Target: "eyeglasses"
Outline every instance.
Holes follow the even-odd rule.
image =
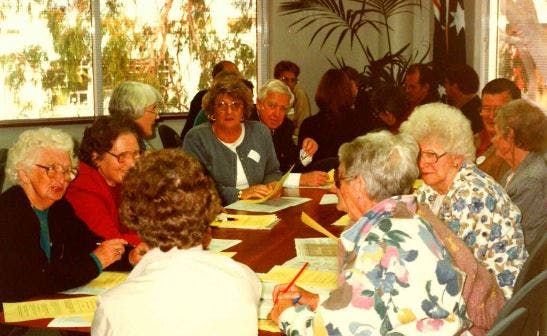
[[[239,101],[225,102],[227,101],[221,101],[217,103],[216,102],[215,107],[220,111],[224,111],[222,112],[228,111],[229,108],[233,110],[239,110],[243,108],[243,103]]]
[[[442,154],[436,154],[435,152],[429,151],[420,151],[419,158],[421,160],[426,163],[437,163],[439,159],[447,154],[447,152],[446,152]]]
[[[288,106],[280,105],[276,103],[270,102],[266,102],[265,104],[268,109],[272,110],[276,110],[281,109],[285,114],[289,109],[289,107]]]
[[[298,83],[298,78],[294,77],[295,78],[291,77],[286,77],[284,76],[280,78],[280,80],[286,83]]]
[[[70,167],[71,168],[66,168],[59,164],[55,163],[47,166],[38,164],[34,165],[38,167],[44,169],[46,173],[49,178],[54,178],[56,173],[57,174],[62,174],[65,178],[65,179],[69,181],[73,180],[76,176],[78,171],[74,168]]]
[[[334,172],[334,183],[337,189],[340,189],[341,187],[341,181],[344,180],[349,180],[355,178],[355,176],[340,176],[340,172],[338,168],[336,168]]]
[[[115,154],[109,151],[105,152],[116,158],[118,162],[118,163],[123,164],[127,163],[131,160],[133,160],[134,161],[140,157],[141,153],[140,151],[128,152],[130,151],[119,153],[121,154]]]

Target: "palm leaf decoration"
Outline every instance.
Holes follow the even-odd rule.
[[[390,18],[403,14],[412,14],[415,8],[421,8],[422,0],[300,0],[292,0],[281,3],[279,10],[280,15],[300,15],[297,19],[289,25],[298,32],[309,29],[316,29],[309,42],[309,46],[322,35],[321,49],[331,39],[336,39],[335,55],[344,40],[349,37],[351,49],[356,41],[368,62],[362,73],[364,85],[376,86],[375,81],[386,82],[396,85],[401,85],[407,68],[418,58],[417,54],[405,57],[411,44],[406,45],[393,53],[390,34],[394,31],[389,24]],[[376,58],[372,53],[369,47],[365,45],[362,29],[368,26],[372,27],[380,36],[384,32],[388,45],[388,50],[381,58]],[[336,64],[345,65],[345,60],[336,57]],[[352,6],[345,6],[349,2],[359,4]],[[329,60],[330,64],[334,64],[333,60]],[[427,52],[421,59],[425,59]]]

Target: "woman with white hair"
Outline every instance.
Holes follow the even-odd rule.
[[[287,335],[377,335],[381,334],[416,335],[422,334],[455,335],[469,326],[464,307],[462,292],[463,276],[455,267],[449,254],[433,234],[428,223],[417,214],[417,205],[414,196],[410,195],[412,185],[419,172],[416,163],[419,147],[411,137],[391,134],[387,131],[367,134],[341,146],[338,153],[340,164],[334,175],[338,198],[338,209],[347,212],[354,224],[341,233],[340,244],[339,286],[321,303],[318,296],[295,286],[279,285],[274,290],[275,305],[270,316]]]
[[[470,123],[462,113],[457,109],[441,103],[433,103],[421,106],[415,109],[407,121],[402,124],[401,131],[414,137],[420,148],[418,164],[424,184],[415,191],[419,202],[426,204],[472,250],[476,259],[494,275],[506,298],[510,298],[516,278],[527,256],[524,246],[523,233],[520,225],[521,215],[519,210],[502,188],[494,179],[477,168],[473,163],[475,151]]]
[[[24,131],[16,143],[10,148],[6,168],[7,179],[17,184],[0,195],[0,295],[0,302],[10,302],[24,300],[34,296],[47,294],[83,285],[99,275],[105,269],[121,259],[120,267],[129,268],[124,250],[125,239],[104,240],[94,235],[76,215],[72,207],[64,198],[67,187],[76,174],[77,159],[73,156],[73,141],[69,135],[61,131],[46,128]],[[128,258],[134,265],[141,256],[133,250]]]
[[[162,101],[162,96],[155,88],[148,84],[131,81],[127,81],[117,86],[112,92],[110,99],[108,109],[111,116],[120,117],[132,119],[138,126],[141,131],[141,136],[145,139],[149,139],[153,137],[154,131],[154,126],[159,117],[158,106]]]

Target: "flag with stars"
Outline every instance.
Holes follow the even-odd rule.
[[[439,74],[441,83],[444,76],[444,72],[447,65],[454,64],[466,64],[465,33],[465,24],[463,0],[432,0],[435,19],[434,28],[433,61],[433,66],[436,74]]]

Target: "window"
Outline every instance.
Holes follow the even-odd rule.
[[[224,58],[235,61],[246,78],[256,82],[257,72],[257,1],[241,0],[20,0],[0,0],[0,89],[2,97],[0,105],[0,120],[40,119],[93,116],[107,111],[109,94],[116,85],[125,80],[143,81],[159,89],[167,103],[165,113],[186,112],[190,101],[197,91],[208,86],[213,65]]]
[[[521,90],[525,97],[535,101],[545,108],[547,104],[547,0],[490,0],[489,5],[491,27],[497,27],[489,31],[489,59],[494,61],[489,61],[489,78],[502,77],[513,80]]]

